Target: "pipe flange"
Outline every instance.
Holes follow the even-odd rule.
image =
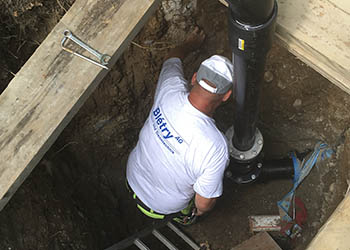
[[[240,184],[248,184],[256,181],[256,179],[260,176],[262,164],[260,163],[258,163],[250,172],[245,174],[241,174],[235,175],[237,173],[235,173],[229,169],[225,171],[225,177],[234,181],[235,183]]]
[[[252,148],[246,151],[241,151],[234,147],[233,142],[232,144],[232,139],[234,135],[234,128],[232,125],[226,132],[226,136],[228,140],[229,151],[231,157],[239,161],[249,161],[253,159],[258,156],[261,152],[263,147],[263,143],[264,143],[262,134],[258,128],[256,128],[255,136],[255,140],[253,145]]]

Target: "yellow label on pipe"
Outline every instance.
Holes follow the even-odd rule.
[[[245,40],[239,38],[238,41],[238,48],[243,51],[244,49],[245,51]]]

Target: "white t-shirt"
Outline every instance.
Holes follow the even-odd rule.
[[[177,212],[185,208],[196,192],[204,198],[213,198],[221,196],[223,187],[222,188],[223,173],[229,161],[228,147],[225,136],[216,128],[214,120],[192,106],[188,99],[187,83],[183,76],[181,59],[171,58],[164,62],[157,86],[154,103],[150,113],[140,133],[138,143],[129,156],[127,167],[127,180],[132,189],[143,203],[158,213],[167,214]]]

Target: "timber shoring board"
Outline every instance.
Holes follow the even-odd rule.
[[[343,90],[350,94],[350,1],[348,0],[284,0],[277,0],[278,4],[278,13],[276,29],[276,36],[288,50],[311,67]],[[218,0],[225,5],[228,6],[227,0]]]
[[[343,90],[350,94],[350,1],[346,0],[292,0],[278,0],[279,8],[276,30],[276,35],[288,49],[290,51],[303,61]]]
[[[109,64],[110,68],[122,53],[129,43],[136,35],[149,17],[155,10],[160,0],[77,0],[13,79],[0,97],[0,212],[30,173],[79,109],[101,81],[108,71],[62,50],[60,43],[63,37],[63,31],[69,29],[82,40],[99,51],[112,56]]]

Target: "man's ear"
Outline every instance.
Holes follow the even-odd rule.
[[[232,89],[231,89],[225,93],[222,100],[223,102],[227,101],[232,93]]]
[[[195,84],[197,80],[196,81],[197,76],[197,72],[195,72],[192,77],[191,82],[192,86],[193,85]]]

